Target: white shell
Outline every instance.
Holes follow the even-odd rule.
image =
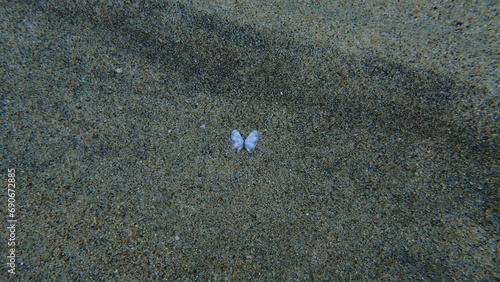
[[[242,150],[244,146],[244,141],[241,135],[238,130],[233,130],[231,133],[231,138],[233,142],[233,146],[236,150],[238,152]]]
[[[254,150],[258,141],[258,137],[259,137],[258,131],[252,131],[244,141],[242,137],[238,130],[233,130],[231,133],[231,138],[233,142],[233,147],[237,150],[235,151],[239,152],[245,147],[246,150],[251,154]]]
[[[245,147],[248,152],[251,153],[253,152],[257,144],[259,135],[258,132],[259,131],[252,131],[248,136],[245,141]]]

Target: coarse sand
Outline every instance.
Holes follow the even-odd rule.
[[[106,281],[347,281],[351,280],[412,281],[498,281],[499,202],[499,31],[498,4],[412,1],[411,5],[394,1],[259,1],[24,1],[4,3],[1,8],[2,132],[2,171],[5,189],[1,201],[5,227],[0,249],[4,261],[1,275],[15,280]],[[245,136],[258,129],[260,138],[253,153],[235,152],[229,136],[235,128]],[[7,183],[16,183],[15,189],[7,190]]]

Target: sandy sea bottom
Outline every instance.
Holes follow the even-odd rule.
[[[4,147],[2,170],[16,168],[17,265],[15,278],[24,279],[116,279],[218,280],[417,280],[475,280],[494,281],[499,278],[497,253],[498,231],[498,148],[466,106],[484,90],[428,70],[410,69],[401,64],[370,57],[353,57],[332,48],[298,43],[283,35],[251,29],[180,4],[161,3],[139,6],[80,6],[47,4],[10,4],[3,8],[6,39],[2,42]],[[257,129],[261,137],[254,153],[234,152],[228,134],[236,128],[245,136]],[[6,244],[0,244],[3,255],[8,253]]]

